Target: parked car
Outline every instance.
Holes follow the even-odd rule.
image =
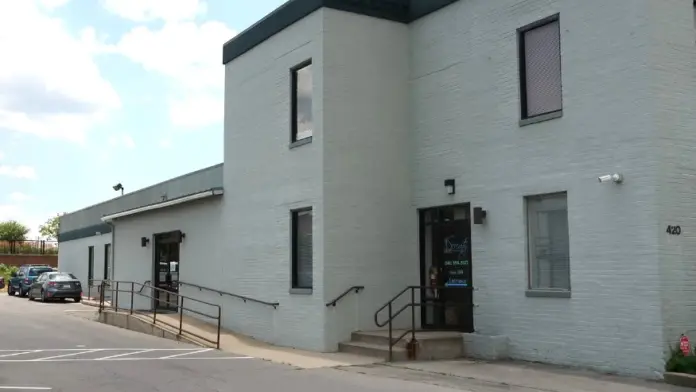
[[[0,289],[3,289],[5,286],[5,280],[4,276],[0,276]]]
[[[28,291],[28,299],[32,301],[37,298],[44,302],[55,299],[64,300],[69,297],[76,302],[80,302],[82,298],[82,289],[80,281],[72,274],[64,272],[59,272],[49,271],[41,274],[32,284]]]
[[[12,273],[8,287],[8,295],[12,296],[16,294],[20,296],[26,296],[29,289],[38,276],[45,272],[49,272],[52,271],[52,267],[47,265],[22,265],[16,274]]]

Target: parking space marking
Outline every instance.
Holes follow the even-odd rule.
[[[163,357],[159,358],[160,359],[170,359],[178,357],[186,356],[187,355],[191,355],[199,353],[207,352],[213,350],[210,348],[206,349],[204,349],[196,351],[190,352],[181,353]]]
[[[214,349],[210,348],[163,349],[155,348],[147,349],[141,348],[137,349],[129,348],[101,348],[89,349],[83,348],[77,349],[64,349],[10,350],[0,350],[0,363],[39,362],[75,362],[98,361],[130,361],[153,360],[220,360],[243,359],[253,359],[253,357],[246,356],[214,355],[200,356],[200,354],[213,354]]]
[[[148,352],[153,351],[155,350],[151,349],[147,349],[145,350],[137,351],[124,353],[105,357],[103,357],[95,359],[96,360],[105,360],[131,355]]]
[[[42,350],[29,350],[31,351],[14,352],[16,353],[8,354],[4,354],[0,355],[0,358],[8,357],[26,354],[39,352]]]
[[[85,350],[66,354],[47,357],[40,358],[35,360],[39,361],[43,361],[72,356],[78,355],[86,353],[89,353],[97,351],[102,351],[99,349],[95,349],[97,350]]]
[[[50,387],[35,387],[7,386],[0,386],[1,391],[2,390],[52,390],[52,388]]]

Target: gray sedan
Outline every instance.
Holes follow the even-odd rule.
[[[45,272],[39,276],[31,286],[28,295],[30,301],[38,298],[45,302],[48,300],[57,299],[64,300],[69,297],[76,302],[80,302],[82,298],[82,289],[80,281],[72,274],[64,272]]]

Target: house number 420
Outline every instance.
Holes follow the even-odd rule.
[[[681,233],[681,227],[679,226],[672,226],[670,224],[667,228],[666,232],[671,235],[680,235]]]

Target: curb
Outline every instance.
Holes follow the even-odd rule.
[[[682,373],[668,372],[664,372],[664,382],[668,384],[685,387],[696,388],[696,375]]]

